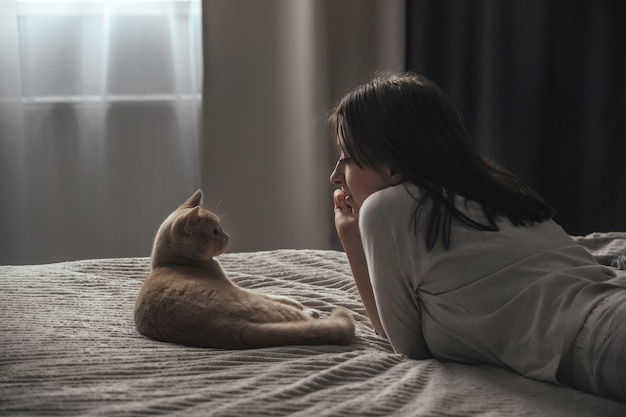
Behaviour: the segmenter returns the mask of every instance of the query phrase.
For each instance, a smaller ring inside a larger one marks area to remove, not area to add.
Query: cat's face
[[[228,234],[222,229],[219,218],[213,213],[201,207],[202,193],[199,189],[194,195],[170,215],[162,225],[158,236],[169,248],[170,252],[189,260],[198,261],[206,261],[225,252],[229,239]]]

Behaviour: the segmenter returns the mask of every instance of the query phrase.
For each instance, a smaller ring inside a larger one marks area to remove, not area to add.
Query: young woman
[[[386,335],[395,351],[416,359],[433,357],[443,361],[493,364],[509,368],[527,377],[574,386],[579,389],[626,402],[626,279],[618,280],[611,269],[600,264],[551,219],[554,210],[515,175],[482,159],[474,150],[461,120],[438,86],[422,76],[409,74],[379,77],[347,94],[331,113],[330,124],[340,155],[330,179],[338,188],[334,194],[336,228],[348,258],[358,290],[376,333]]]

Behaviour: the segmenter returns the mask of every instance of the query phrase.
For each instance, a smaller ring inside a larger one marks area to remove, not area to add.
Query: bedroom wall
[[[338,248],[332,220],[332,188],[328,178],[337,156],[327,133],[326,114],[333,104],[346,90],[367,79],[377,70],[402,70],[404,61],[404,2],[395,0],[291,1],[222,0],[204,2],[204,122],[202,159],[203,185],[209,207],[216,208],[232,238],[231,251],[249,251],[282,248]]]

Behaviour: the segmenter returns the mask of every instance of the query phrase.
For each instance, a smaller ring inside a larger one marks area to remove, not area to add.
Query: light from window
[[[74,0],[70,1],[48,0],[19,0],[17,8],[22,100],[27,102],[128,101],[199,100],[201,96],[201,0]]]

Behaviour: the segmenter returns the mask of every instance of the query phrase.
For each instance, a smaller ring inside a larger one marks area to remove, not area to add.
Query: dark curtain
[[[482,154],[514,171],[558,209],[555,219],[570,234],[579,235],[597,231],[625,231],[626,224],[626,1],[591,0],[587,1],[515,0],[468,1],[462,0],[407,0],[407,31],[406,56],[407,70],[422,73],[441,87],[462,115],[476,146]]]

